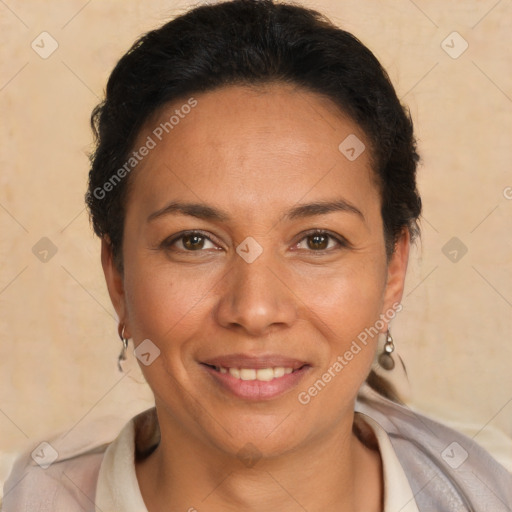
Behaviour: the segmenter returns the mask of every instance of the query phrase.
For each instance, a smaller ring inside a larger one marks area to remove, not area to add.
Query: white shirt
[[[148,512],[142,497],[136,476],[134,459],[134,424],[131,420],[125,426],[117,438],[109,446],[106,451],[101,465],[97,483],[95,503],[98,511],[109,512]],[[371,427],[377,439],[383,466],[384,486],[384,512],[419,512],[408,480],[391,444],[387,433],[376,421],[365,414],[356,412],[359,417]]]

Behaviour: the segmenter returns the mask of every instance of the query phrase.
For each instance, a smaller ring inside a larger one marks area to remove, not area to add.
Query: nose
[[[278,261],[276,256],[265,250],[254,262],[249,263],[237,254],[234,254],[231,268],[222,281],[219,301],[216,310],[216,318],[218,323],[224,327],[243,331],[252,336],[262,336],[277,328],[290,327],[296,319],[298,310],[296,297],[290,284],[286,278],[287,274],[282,267],[282,262]]]

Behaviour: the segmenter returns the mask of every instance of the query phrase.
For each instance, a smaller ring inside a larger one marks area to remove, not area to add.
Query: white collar
[[[147,512],[140,490],[135,470],[135,424],[133,419],[127,423],[118,436],[108,447],[105,453],[100,467],[96,490],[95,504],[98,510],[112,512]]]

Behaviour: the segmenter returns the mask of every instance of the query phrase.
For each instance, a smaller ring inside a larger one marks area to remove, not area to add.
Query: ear
[[[386,313],[397,308],[392,306],[401,302],[404,290],[405,280],[409,257],[410,245],[410,236],[408,228],[404,228],[394,247],[394,251],[388,263],[387,278],[382,314],[387,317]]]
[[[117,313],[120,323],[126,326],[125,333],[128,330],[126,308],[123,276],[115,264],[112,249],[112,245],[108,236],[102,236],[101,245],[101,261],[106,282],[111,301]]]

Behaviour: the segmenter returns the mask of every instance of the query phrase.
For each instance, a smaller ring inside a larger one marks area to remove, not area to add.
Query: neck
[[[156,512],[172,510],[195,511],[240,511],[260,512],[268,510],[322,512],[345,510],[371,512],[382,511],[382,468],[379,452],[366,447],[353,432],[353,415],[321,437],[278,457],[261,459],[228,455],[206,444],[175,426],[165,415],[159,414],[161,440],[157,449],[148,457],[136,465],[137,476],[143,497],[149,512]]]

